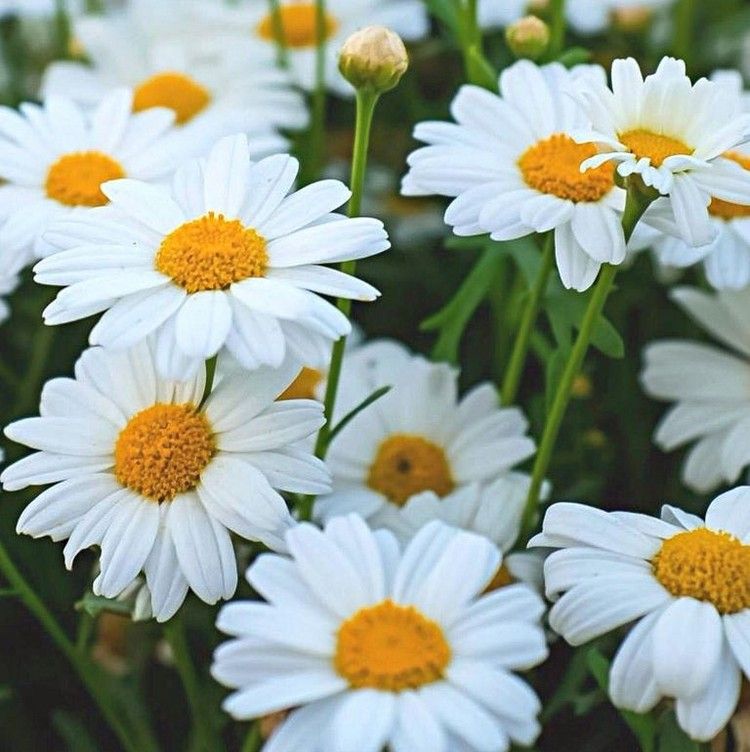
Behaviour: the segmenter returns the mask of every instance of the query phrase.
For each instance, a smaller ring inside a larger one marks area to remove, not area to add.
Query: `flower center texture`
[[[323,379],[323,374],[319,370],[312,368],[304,367],[295,379],[279,397],[278,400],[301,399],[316,399],[315,391],[317,387]]]
[[[178,72],[165,72],[154,75],[142,82],[134,91],[133,112],[139,112],[156,107],[163,107],[171,109],[175,112],[175,123],[180,124],[187,123],[208,106],[211,101],[211,95],[207,89],[190,77]]]
[[[396,604],[388,599],[379,604],[361,609],[343,623],[339,630],[334,664],[338,673],[347,680],[352,688],[367,688],[396,692],[415,689],[442,679],[451,659],[451,651],[441,627],[414,608]]]
[[[454,490],[455,485],[444,449],[418,435],[396,434],[382,442],[371,465],[367,482],[369,487],[385,495],[392,503],[401,506],[413,495],[426,491],[432,491],[442,497]]]
[[[115,446],[115,476],[121,484],[151,500],[160,503],[173,500],[177,495],[194,489],[198,483],[202,472],[214,456],[216,449],[215,439],[208,419],[191,404],[174,404],[158,403],[134,415],[120,433]]]
[[[750,206],[732,203],[717,198],[713,198],[709,206],[709,213],[713,216],[728,221],[734,219],[750,217]],[[727,152],[723,156],[739,165],[745,170],[750,170],[750,157],[746,155],[735,152]]]
[[[156,254],[155,265],[157,270],[172,278],[174,282],[190,293],[202,291],[227,289],[231,284],[252,277],[262,277],[268,261],[265,239],[252,228],[247,228],[238,220],[226,220],[223,215],[210,212],[201,218],[184,223],[164,238]]]
[[[108,200],[101,190],[101,184],[107,181],[126,177],[125,170],[120,163],[100,151],[92,150],[66,154],[59,158],[49,169],[45,184],[46,196],[68,206],[78,206],[95,207],[107,205]]]
[[[317,19],[315,3],[299,2],[282,5],[280,9],[281,28],[286,46],[297,49],[315,47],[317,43]],[[256,30],[259,36],[268,41],[276,40],[275,22],[273,15],[269,13],[258,24]],[[324,19],[324,39],[328,39],[335,34],[338,28],[338,21],[326,12]]]
[[[638,159],[645,158],[650,159],[651,165],[659,168],[668,157],[678,155],[691,155],[694,150],[679,139],[674,138],[661,134],[654,133],[645,129],[635,129],[618,135],[620,142],[626,146]]]
[[[685,596],[712,603],[721,614],[732,614],[750,607],[750,546],[743,545],[740,540],[725,532],[714,532],[704,527],[675,535],[664,542],[652,561],[653,572],[661,584],[672,594],[679,597]]]
[[[524,180],[528,186],[543,193],[554,195],[562,199],[577,202],[595,202],[600,200],[614,188],[614,166],[609,163],[582,173],[580,168],[583,161],[597,154],[594,144],[578,144],[565,134],[554,134],[548,138],[540,141],[525,151],[518,162]]]

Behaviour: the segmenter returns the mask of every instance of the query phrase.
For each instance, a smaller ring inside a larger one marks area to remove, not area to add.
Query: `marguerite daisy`
[[[16,272],[30,261],[33,255],[43,255],[50,249],[42,236],[55,220],[77,213],[82,208],[105,206],[109,201],[100,188],[103,182],[117,178],[162,179],[170,175],[182,157],[181,150],[169,137],[173,122],[173,112],[160,108],[137,114],[131,112],[132,96],[124,89],[108,94],[93,111],[84,111],[66,97],[51,97],[42,105],[22,104],[19,112],[6,107],[0,109],[0,177],[4,182],[0,187],[0,271]]]
[[[705,519],[665,505],[661,520],[637,513],[607,512],[578,504],[562,503],[553,505],[545,515],[542,533],[529,544],[563,549],[548,556],[544,568],[547,596],[557,600],[549,613],[550,626],[572,644],[577,646],[622,626],[636,622],[613,660],[608,691],[616,706],[639,713],[650,711],[663,696],[675,698],[678,724],[695,740],[710,740],[722,730],[737,707],[743,675],[750,678],[750,528],[748,518],[750,487],[739,487],[716,498],[709,507]]]
[[[47,324],[58,324],[106,311],[91,333],[90,342],[116,348],[127,347],[156,331],[159,372],[176,379],[191,375],[203,361],[225,347],[246,368],[280,365],[288,351],[303,364],[310,355],[309,331],[332,342],[351,330],[347,317],[315,293],[372,301],[379,294],[369,284],[319,264],[362,258],[384,251],[390,246],[381,222],[368,218],[347,219],[332,212],[349,198],[349,190],[339,181],[323,180],[288,195],[299,168],[295,158],[279,154],[252,164],[245,135],[220,139],[205,160],[190,161],[176,173],[171,191],[134,180],[117,180],[102,186],[114,208],[59,224],[46,237],[63,250],[35,266],[37,282],[67,286],[44,312]]]
[[[199,34],[182,38],[150,34],[150,20],[141,4],[138,8],[102,16],[84,16],[75,21],[75,38],[85,51],[88,63],[61,61],[51,64],[45,73],[42,88],[42,96],[63,94],[86,106],[94,106],[112,87],[127,87],[133,91],[133,110],[139,112],[154,107],[164,107],[173,110],[177,127],[174,136],[199,157],[208,138],[208,144],[223,136],[241,132],[247,133],[253,158],[285,150],[288,142],[276,132],[279,127],[297,129],[306,126],[307,112],[302,96],[292,89],[288,74],[276,67],[271,51],[223,42],[220,56],[206,53]],[[153,14],[160,14],[159,4],[149,3]]]
[[[750,173],[736,160],[722,158],[750,138],[750,115],[743,113],[741,99],[726,86],[703,79],[693,85],[686,74],[684,62],[664,57],[655,73],[643,78],[636,60],[630,58],[613,61],[612,69],[612,90],[603,83],[593,81],[579,89],[579,98],[592,123],[592,129],[577,134],[576,138],[580,143],[595,142],[601,152],[585,161],[581,169],[597,171],[607,164],[616,163],[619,176],[639,175],[644,183],[668,198],[665,202],[677,233],[689,246],[702,246],[714,241],[716,230],[710,220],[708,207],[712,199],[738,204],[750,205]]]
[[[625,258],[626,248],[620,215],[625,203],[625,192],[614,184],[614,169],[608,164],[582,174],[580,164],[596,153],[595,146],[577,144],[571,135],[590,122],[568,93],[583,81],[602,79],[603,71],[590,65],[569,71],[557,63],[539,67],[528,61],[520,61],[503,71],[500,80],[501,97],[475,86],[464,86],[453,102],[452,112],[458,123],[425,122],[416,126],[415,137],[429,145],[413,152],[408,159],[410,169],[403,182],[402,193],[410,196],[436,194],[455,197],[444,217],[457,235],[473,235],[489,232],[494,240],[508,240],[534,233],[554,231],[557,266],[564,286],[584,291],[594,282],[602,263],[620,264]]]
[[[230,532],[283,551],[285,531],[294,524],[282,497],[273,489],[314,494],[329,489],[329,475],[324,465],[298,444],[323,424],[322,407],[314,401],[273,402],[297,373],[296,365],[224,377],[204,400],[204,371],[185,382],[170,382],[156,375],[154,344],[149,340],[123,353],[92,347],[78,359],[75,379],[54,379],[45,385],[41,398],[40,417],[19,420],[4,429],[8,438],[39,450],[7,468],[0,477],[7,492],[33,485],[53,484],[24,509],[18,521],[17,532],[68,541],[63,552],[68,569],[79,552],[95,544],[101,547],[100,572],[93,584],[94,593],[117,598],[143,569],[149,589],[153,614],[160,620],[166,620],[179,608],[189,587],[208,604],[233,595],[238,578]]]
[[[525,482],[510,470],[534,453],[534,441],[526,436],[527,422],[518,408],[501,408],[496,391],[491,384],[481,384],[459,401],[457,371],[446,364],[431,363],[419,356],[412,356],[402,348],[377,343],[377,358],[369,363],[361,353],[358,364],[367,371],[355,380],[347,373],[348,365],[345,357],[341,391],[349,405],[357,406],[379,386],[392,386],[390,391],[353,418],[333,440],[326,458],[334,476],[333,493],[317,500],[316,511],[323,519],[354,511],[367,518],[370,526],[398,528],[403,505],[416,494],[431,490],[441,498],[470,483],[487,483],[503,476]]]
[[[216,627],[236,638],[218,648],[211,673],[222,683],[236,689],[223,706],[235,718],[248,719],[284,709],[296,708],[265,745],[265,752],[380,752],[386,744],[392,752],[504,752],[513,743],[529,747],[540,732],[536,718],[540,705],[532,689],[512,671],[527,669],[543,661],[548,653],[539,620],[545,606],[537,594],[522,584],[480,595],[501,560],[497,550],[487,539],[434,522],[424,527],[401,555],[395,538],[388,531],[371,532],[357,515],[351,515],[331,521],[323,532],[305,522],[286,535],[292,560],[276,555],[261,555],[247,572],[248,581],[269,603],[233,603],[221,609]]]
[[[722,349],[696,341],[674,340],[652,343],[644,352],[645,366],[641,378],[645,391],[655,398],[676,402],[657,428],[655,440],[664,450],[671,450],[695,441],[695,445],[688,454],[683,470],[683,481],[694,490],[705,492],[715,488],[723,482],[735,482],[744,468],[750,465],[750,318],[750,287],[738,292],[727,290],[711,295],[692,288],[676,288],[671,294],[673,300],[706,331],[731,350]]]

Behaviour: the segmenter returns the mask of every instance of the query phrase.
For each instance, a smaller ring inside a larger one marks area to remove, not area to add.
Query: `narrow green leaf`
[[[378,400],[390,391],[392,387],[389,385],[377,389],[358,405],[348,413],[334,426],[329,435],[328,442],[329,444],[335,437],[352,419],[369,406]]]
[[[87,591],[81,599],[75,605],[76,611],[83,611],[93,617],[97,617],[101,613],[105,611],[126,615],[131,613],[129,605],[124,602],[95,595],[91,591]]]

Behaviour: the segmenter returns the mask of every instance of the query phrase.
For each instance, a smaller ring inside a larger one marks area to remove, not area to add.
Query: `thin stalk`
[[[15,418],[31,413],[37,405],[40,391],[45,372],[48,359],[52,349],[57,332],[57,328],[52,326],[44,326],[37,330],[34,340],[30,361],[19,392],[16,399],[17,409],[14,415]]]
[[[675,10],[673,53],[677,58],[684,60],[689,70],[690,67],[691,57],[693,46],[693,36],[695,28],[695,16],[697,8],[696,0],[679,0]]]
[[[551,0],[550,7],[551,20],[550,27],[550,41],[548,54],[551,59],[557,58],[563,50],[565,46],[565,33],[566,29],[565,6],[565,0]]]
[[[79,652],[60,626],[55,618],[16,567],[2,543],[0,541],[0,570],[23,603],[39,622],[59,649],[70,663],[87,689],[107,722],[117,737],[123,749],[127,752],[156,752],[157,748],[155,743],[147,742],[143,739],[135,739],[131,730],[123,723],[122,713],[110,704],[110,695],[104,686],[96,668]]]
[[[200,749],[204,752],[223,752],[224,746],[217,731],[212,724],[200,687],[198,676],[191,658],[182,616],[179,613],[164,625],[164,634],[171,648],[177,670],[179,674],[191,709],[196,735],[199,741]]]
[[[71,32],[69,16],[67,10],[67,5],[66,0],[56,0],[55,5],[55,18],[54,18],[57,53],[56,57],[67,60],[70,56],[70,36]]]
[[[537,277],[529,293],[510,359],[501,388],[501,404],[506,405],[512,404],[516,398],[527,355],[530,340],[536,320],[541,300],[546,290],[550,274],[554,264],[554,235],[551,231],[545,239],[541,265]]]
[[[89,646],[96,622],[96,619],[89,613],[84,610],[81,614],[76,635],[76,650],[83,655],[87,655]]]
[[[279,0],[268,0],[271,17],[272,21],[274,37],[276,45],[276,52],[277,64],[282,68],[288,68],[289,62],[287,45],[285,36],[282,12]]]
[[[608,264],[604,264],[581,323],[576,340],[568,358],[546,421],[544,430],[535,459],[529,491],[522,519],[519,541],[526,541],[534,525],[541,490],[566,410],[570,401],[573,382],[580,371],[595,328],[614,283],[618,267]],[[629,188],[622,224],[626,243],[630,238],[636,226],[653,199],[645,195],[636,188]]]
[[[315,74],[315,87],[312,100],[311,124],[309,129],[305,163],[301,182],[307,184],[317,179],[323,159],[327,97],[326,86],[326,57],[327,39],[326,6],[325,0],[316,0],[315,4],[316,12],[316,41]]]
[[[256,721],[252,723],[252,724],[243,744],[241,752],[259,752],[262,746],[263,742],[260,729],[260,723]]]

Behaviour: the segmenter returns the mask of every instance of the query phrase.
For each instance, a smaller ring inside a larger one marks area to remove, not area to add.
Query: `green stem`
[[[276,45],[277,63],[281,68],[288,68],[289,65],[287,45],[285,36],[282,12],[279,0],[268,0]]]
[[[47,363],[57,332],[57,327],[49,326],[44,326],[37,330],[34,340],[30,361],[15,403],[19,406],[13,418],[16,418],[33,412],[38,403],[42,382],[44,378]]]
[[[695,0],[680,0],[675,10],[673,53],[676,57],[685,61],[686,65],[690,68],[690,60],[693,47],[693,37],[695,25],[695,16],[697,5]]]
[[[250,730],[245,739],[241,752],[259,752],[262,746],[263,742],[260,730],[260,723],[258,721],[252,723]]]
[[[156,752],[156,744],[134,739],[131,731],[123,722],[122,713],[110,704],[110,696],[103,684],[97,669],[78,651],[62,629],[54,617],[34,591],[13,562],[3,544],[0,541],[0,570],[13,588],[23,603],[39,622],[59,649],[70,663],[120,742],[122,748],[128,752]]]
[[[80,617],[76,637],[76,650],[83,655],[88,655],[88,648],[95,625],[96,621],[92,615],[83,610]]]
[[[211,721],[210,712],[202,695],[198,677],[192,660],[182,617],[179,613],[164,625],[164,634],[171,648],[177,670],[180,676],[191,709],[196,735],[199,741],[200,749],[204,752],[222,752],[224,747],[217,731]]]
[[[550,40],[548,56],[552,59],[556,59],[564,49],[565,45],[565,33],[566,29],[565,8],[565,0],[551,0],[550,7],[551,18],[550,29]]]
[[[501,389],[501,403],[507,406],[515,401],[524,367],[531,337],[534,327],[540,303],[546,290],[550,274],[554,264],[554,233],[550,232],[545,239],[541,265],[537,277],[528,297]]]
[[[308,141],[302,173],[300,180],[303,185],[312,182],[317,179],[321,165],[324,161],[326,106],[327,101],[326,90],[326,54],[327,42],[326,5],[325,0],[316,0],[315,4],[316,12],[316,37],[317,41],[315,63],[315,87],[312,100],[311,124],[308,134]]]
[[[68,59],[70,56],[70,36],[71,34],[70,21],[66,6],[66,0],[56,0],[55,5],[55,31],[57,52],[56,57],[60,59]]]

